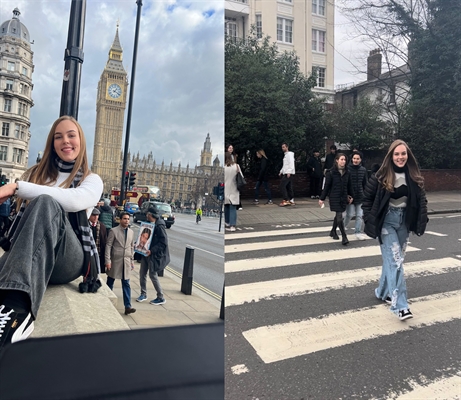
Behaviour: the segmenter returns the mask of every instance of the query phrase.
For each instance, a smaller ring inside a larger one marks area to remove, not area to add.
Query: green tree
[[[336,142],[346,145],[349,149],[358,148],[362,150],[377,150],[388,144],[389,139],[392,135],[392,128],[389,123],[381,119],[382,109],[382,105],[378,102],[371,102],[368,98],[364,97],[357,102],[356,106],[351,109],[342,107],[341,105],[335,105],[330,114],[326,117],[329,123],[330,129],[330,137],[335,139]]]
[[[409,116],[402,136],[408,143],[417,156],[418,160],[423,168],[459,168],[459,161],[461,156],[461,3],[457,0],[438,0],[429,2],[428,13],[430,17],[430,22],[425,29],[415,29],[412,38],[409,48],[410,63],[412,74],[410,83],[411,91],[411,100],[409,106]]]
[[[225,142],[232,144],[239,154],[239,162],[245,170],[252,170],[256,150],[263,147],[275,170],[281,155],[281,142],[287,142],[293,152],[320,145],[325,132],[322,120],[323,108],[320,101],[311,90],[315,85],[315,77],[306,77],[299,71],[299,60],[295,53],[291,52],[278,53],[276,44],[271,44],[269,37],[258,38],[252,33],[245,40],[237,41],[227,40],[225,46]]]

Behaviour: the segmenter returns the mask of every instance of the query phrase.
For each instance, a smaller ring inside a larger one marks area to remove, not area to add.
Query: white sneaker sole
[[[21,333],[20,331],[16,331],[13,335],[11,339],[11,343],[13,343],[27,339],[31,334],[34,330],[34,320],[28,327],[26,330]],[[25,322],[26,323],[32,317],[30,313],[28,317]]]

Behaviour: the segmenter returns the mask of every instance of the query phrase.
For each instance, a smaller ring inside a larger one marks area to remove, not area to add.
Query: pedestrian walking
[[[279,206],[284,206],[295,205],[294,198],[293,181],[293,177],[295,173],[294,153],[290,151],[287,143],[282,143],[282,151],[284,152],[283,165],[280,171],[279,176],[281,176],[281,181],[280,188],[282,192],[283,199]]]
[[[238,160],[238,155],[234,152],[234,148],[232,144],[228,144],[226,147],[228,152],[231,154],[233,161],[236,164],[238,164],[237,158]],[[240,204],[236,205],[236,210],[243,210],[242,204],[241,203],[239,199],[239,203]]]
[[[236,208],[240,201],[240,194],[237,187],[236,178],[237,173],[241,173],[239,165],[235,163],[231,153],[227,152],[225,154],[225,166],[224,170],[225,174],[224,199],[224,209],[226,230],[233,232],[236,228],[237,217]]]
[[[6,251],[0,260],[0,351],[6,345],[25,339],[32,333],[47,284],[64,284],[73,281],[83,274],[88,291],[95,292],[100,285],[98,280],[99,260],[95,243],[89,229],[88,218],[103,190],[103,183],[98,175],[91,173],[88,162],[85,137],[82,128],[74,118],[69,116],[61,116],[52,125],[47,138],[42,159],[25,173],[22,180],[0,187],[0,204],[17,193],[18,200],[16,216],[8,233],[8,237],[2,238],[2,247]]]
[[[428,220],[427,213],[427,202],[424,187],[424,181],[414,155],[406,143],[401,140],[396,140],[391,144],[380,168],[375,175],[370,178],[365,189],[362,207],[364,212],[365,233],[372,238],[378,238],[380,245],[383,261],[382,270],[378,288],[375,289],[375,296],[379,299],[391,304],[390,311],[397,315],[400,320],[404,320],[414,317],[408,306],[407,293],[403,264],[410,231],[419,236],[424,234]]]
[[[346,166],[347,162],[346,154],[338,153],[335,158],[335,165],[326,173],[325,180],[325,186],[319,200],[319,205],[323,206],[325,198],[329,196],[330,210],[336,213],[335,214],[332,230],[330,231],[330,235],[334,240],[340,240],[335,229],[339,227],[342,237],[342,244],[346,246],[349,242],[346,234],[343,217],[343,212],[345,211],[348,204],[352,203],[354,194],[350,177],[350,174]]]
[[[8,197],[0,206],[0,237],[3,237],[4,235],[8,230],[10,226],[11,201]]]
[[[99,208],[98,208],[100,212],[99,220],[105,225],[108,231],[113,228],[116,224],[114,212],[110,205],[110,200],[108,199],[101,199],[99,203]]]
[[[315,199],[320,197],[321,191],[321,185],[323,174],[322,168],[322,164],[319,150],[314,150],[312,155],[309,159],[307,163],[307,170],[310,180],[310,195],[311,199]]]
[[[362,205],[364,189],[368,181],[367,176],[367,171],[361,164],[362,157],[360,152],[356,151],[352,153],[352,163],[348,163],[348,170],[350,174],[354,195],[352,203],[347,205],[344,224],[347,229],[347,227],[353,215],[355,215],[355,235],[358,240],[365,240],[365,236],[363,234],[362,224],[363,220],[363,214]]]
[[[260,168],[255,188],[255,198],[254,203],[259,205],[259,189],[262,183],[268,197],[268,200],[266,204],[273,204],[272,200],[271,193],[268,183],[267,175],[268,165],[268,160],[264,150],[260,148],[256,153],[257,158],[260,159]]]
[[[163,270],[170,263],[170,257],[168,243],[168,239],[166,231],[166,225],[163,219],[160,218],[158,210],[155,206],[150,206],[146,214],[146,217],[149,222],[155,224],[152,240],[146,257],[142,257],[139,274],[141,293],[137,300],[139,302],[147,301],[147,290],[146,285],[148,272],[151,280],[157,293],[157,297],[149,302],[149,304],[156,305],[161,305],[166,303],[161,285],[158,276],[158,272]]]
[[[100,212],[97,208],[93,208],[93,209],[89,218],[89,222],[92,233],[96,246],[98,252],[101,269],[101,273],[105,273],[105,250],[107,239],[107,230],[104,224],[99,221]]]
[[[131,307],[131,298],[130,275],[131,271],[134,267],[133,261],[134,259],[134,232],[129,228],[130,216],[127,212],[120,213],[120,224],[110,230],[108,235],[105,252],[105,262],[107,278],[107,285],[112,291],[115,279],[121,279],[122,285],[123,299],[125,310],[125,315],[133,313],[137,310]]]
[[[326,155],[324,165],[324,175],[326,175],[326,172],[332,168],[335,164],[335,161],[337,148],[335,145],[331,145],[330,148],[330,153]]]

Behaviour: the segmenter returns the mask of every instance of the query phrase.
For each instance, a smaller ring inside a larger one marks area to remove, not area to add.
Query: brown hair
[[[78,171],[81,169],[83,173],[81,183],[91,172],[89,168],[88,161],[85,136],[82,128],[75,118],[68,116],[62,116],[53,123],[50,129],[46,142],[43,156],[40,162],[26,171],[21,178],[21,180],[27,180],[32,183],[50,186],[56,182],[59,172],[55,163],[55,158],[58,157],[54,148],[54,136],[56,129],[60,122],[67,120],[71,121],[76,125],[80,140],[80,150],[75,162],[74,166],[69,176],[64,182],[60,184],[60,187],[66,188],[70,187]]]
[[[405,165],[408,166],[408,172],[410,177],[420,188],[424,188],[424,179],[421,174],[418,164],[411,150],[403,140],[397,139],[391,144],[379,170],[377,171],[376,175],[379,181],[387,191],[392,192],[394,191],[394,184],[395,174],[393,168],[393,154],[396,148],[400,145],[405,145],[407,152],[407,161]]]
[[[234,158],[231,153],[227,152],[225,154],[225,164],[226,166],[230,166],[234,164]]]
[[[258,150],[257,153],[258,153],[263,157],[267,159],[267,157],[264,150],[262,149]]]

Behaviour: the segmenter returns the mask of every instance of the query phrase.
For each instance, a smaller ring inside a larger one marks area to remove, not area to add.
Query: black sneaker
[[[401,321],[403,321],[407,319],[409,319],[413,317],[413,315],[409,309],[399,310],[398,316]]]
[[[34,322],[31,312],[17,312],[14,310],[1,304],[0,309],[0,350],[6,345],[28,338],[34,329]]]
[[[390,296],[388,296],[384,299],[382,300],[388,304],[391,304],[392,302],[392,300]]]

